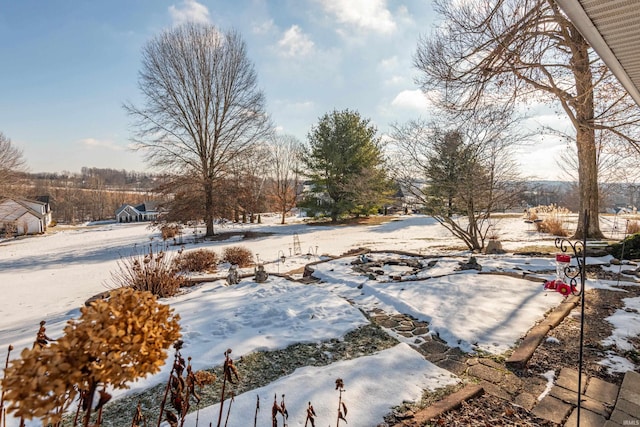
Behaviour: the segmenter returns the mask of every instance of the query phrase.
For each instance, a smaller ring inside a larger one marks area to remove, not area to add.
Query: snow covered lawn
[[[469,253],[441,249],[460,245],[440,226],[422,215],[397,217],[393,221],[373,226],[310,226],[298,223],[235,226],[232,231],[247,230],[267,232],[272,235],[251,240],[217,241],[186,245],[186,250],[205,247],[221,253],[225,247],[241,245],[250,249],[270,273],[292,271],[310,262],[326,259],[323,254],[336,256],[360,246],[382,251],[400,250],[443,257],[410,280],[394,281],[373,280],[352,270],[354,256],[323,262],[314,267],[322,283],[308,286],[273,276],[261,285],[245,278],[239,285],[227,288],[222,280],[187,288],[181,295],[166,300],[180,315],[185,344],[183,354],[192,356],[195,369],[220,365],[225,350],[232,347],[234,359],[253,351],[280,349],[299,342],[312,342],[341,337],[368,321],[362,313],[377,308],[389,313],[406,313],[428,322],[430,331],[465,351],[480,350],[499,354],[510,348],[545,312],[563,300],[559,294],[543,291],[541,284],[513,277],[455,271],[461,262],[467,262]],[[148,228],[146,224],[104,224],[98,226],[58,229],[54,234],[0,242],[0,360],[5,360],[9,344],[15,345],[14,358],[23,347],[31,347],[40,320],[46,320],[48,336],[59,336],[68,319],[79,316],[79,308],[89,297],[106,290],[120,258],[164,246],[157,231]],[[420,398],[421,389],[434,389],[459,380],[424,359],[406,343],[378,353],[321,367],[305,367],[265,387],[235,398],[230,425],[247,425],[246,419],[253,418],[256,395],[260,395],[263,417],[268,413],[274,396],[285,393],[292,425],[303,425],[307,401],[313,402],[321,426],[334,419],[337,402],[334,380],[340,377],[346,382],[345,399],[349,406],[349,425],[373,426],[395,405]],[[553,258],[503,255],[477,256],[484,272],[548,271],[539,278],[549,277],[555,266]],[[530,231],[520,218],[506,218],[500,223],[506,248],[540,244],[552,247],[554,238]],[[167,380],[168,366],[160,373],[131,385],[137,391]],[[216,413],[216,406],[200,411],[200,424]],[[633,310],[618,314],[638,317],[636,300],[626,302]],[[612,319],[618,331],[636,324]],[[303,253],[294,254],[294,236],[298,238]],[[402,274],[404,269],[390,268],[385,274]],[[620,335],[615,333],[611,339],[619,343]],[[8,416],[9,427],[18,423]],[[132,391],[113,393],[119,397]]]

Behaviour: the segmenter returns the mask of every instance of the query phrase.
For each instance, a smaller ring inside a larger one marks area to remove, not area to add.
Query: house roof
[[[556,0],[572,22],[618,79],[634,100],[640,107],[640,3],[636,0]]]
[[[30,207],[27,203],[36,203],[43,204],[39,202],[23,200],[19,199],[6,198],[4,199],[0,199],[0,221],[7,222],[15,221],[21,218],[26,214],[31,215],[39,219],[42,219],[44,215]]]
[[[116,211],[116,216],[128,209],[132,209],[137,213],[157,212],[159,204],[159,202],[153,201],[147,201],[137,205],[124,204],[119,207]]]

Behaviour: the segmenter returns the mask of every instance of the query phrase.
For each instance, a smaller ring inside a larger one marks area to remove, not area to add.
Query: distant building
[[[117,209],[115,213],[116,222],[123,223],[150,221],[154,221],[158,218],[159,212],[158,208],[159,202],[148,201],[137,205],[124,204]]]
[[[52,215],[50,206],[48,201],[48,197],[44,196],[35,200],[16,198],[0,198],[0,235],[7,236],[12,236],[44,233],[52,221]]]

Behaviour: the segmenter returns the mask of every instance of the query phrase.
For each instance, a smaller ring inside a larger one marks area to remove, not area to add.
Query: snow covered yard
[[[320,284],[306,285],[271,276],[267,283],[259,284],[248,278],[230,288],[222,280],[187,289],[179,296],[166,300],[180,315],[185,346],[183,354],[192,356],[195,369],[220,365],[225,350],[232,347],[235,358],[253,351],[279,349],[298,342],[313,342],[340,337],[369,321],[363,314],[377,308],[389,313],[406,313],[429,323],[430,331],[451,346],[467,351],[479,351],[500,354],[509,349],[545,312],[563,300],[559,293],[543,292],[541,284],[513,277],[455,271],[470,254],[449,249],[460,245],[444,229],[426,216],[404,216],[376,226],[316,226],[297,223],[286,225],[270,224],[237,226],[232,229],[271,232],[270,236],[249,240],[217,241],[186,245],[186,250],[205,247],[221,252],[224,247],[240,245],[249,248],[271,273],[293,271],[312,261],[328,260],[314,266]],[[0,360],[5,360],[9,343],[18,349],[11,356],[18,356],[20,348],[31,347],[39,320],[46,320],[48,336],[59,336],[67,320],[78,315],[80,306],[90,297],[107,289],[120,258],[163,246],[158,232],[143,225],[106,224],[60,231],[50,235],[0,242]],[[301,368],[267,386],[236,397],[230,423],[243,426],[254,414],[256,393],[269,409],[274,394],[287,396],[291,425],[303,425],[307,401],[314,403],[320,424],[335,417],[337,402],[334,380],[340,377],[346,382],[345,400],[350,404],[349,424],[366,426],[380,423],[383,415],[405,400],[418,400],[423,389],[434,389],[460,380],[427,361],[405,341],[397,346],[374,354],[325,366]],[[336,256],[360,246],[382,251],[396,250],[442,256],[417,277],[399,281],[373,280],[352,270],[353,257],[330,260],[322,255]],[[477,257],[485,272],[542,272],[539,277],[550,277],[555,269],[554,258],[504,255]],[[529,245],[553,246],[553,238],[531,231],[521,218],[504,218],[501,228],[507,250]],[[113,393],[118,397],[166,381],[170,367],[166,364],[162,372],[133,384],[131,391]],[[612,339],[639,332],[622,325]],[[294,254],[294,235],[299,238],[302,254]],[[200,411],[201,421],[207,412],[216,413],[216,406]],[[638,320],[638,312],[622,310],[626,315]],[[605,286],[592,280],[587,286]],[[17,425],[16,420],[9,418],[9,425]],[[192,415],[188,425],[196,425]]]

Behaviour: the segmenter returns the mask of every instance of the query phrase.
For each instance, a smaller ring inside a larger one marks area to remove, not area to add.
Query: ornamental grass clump
[[[69,320],[62,337],[44,347],[36,346],[22,351],[20,358],[11,361],[2,382],[2,389],[6,391],[5,399],[8,403],[7,412],[25,420],[40,419],[44,425],[59,425],[65,412],[75,399],[79,399],[78,411],[73,425],[77,425],[78,415],[82,412],[82,425],[91,425],[92,411],[100,410],[110,397],[105,388],[123,389],[128,388],[128,383],[159,371],[167,356],[166,350],[180,337],[179,317],[168,306],[158,303],[154,295],[129,288],[121,288],[111,291],[107,299],[93,301],[89,306],[81,307],[81,317]],[[95,409],[92,403],[99,392],[99,402]],[[97,419],[93,422],[99,425],[101,420]]]
[[[185,286],[186,278],[180,275],[179,271],[176,267],[172,256],[163,251],[156,253],[150,247],[149,252],[143,256],[137,255],[120,261],[118,265],[118,270],[112,273],[111,278],[113,284],[117,287],[129,287],[139,291],[147,291],[159,297],[164,298],[172,296],[176,294],[181,286]]]
[[[539,219],[539,214],[545,218],[541,221],[535,221],[537,232],[548,233],[555,236],[564,237],[569,236],[565,226],[565,219],[570,212],[568,209],[551,204],[548,206],[538,206],[530,216],[531,220]]]
[[[251,251],[245,247],[239,246],[234,246],[225,248],[223,254],[223,261],[227,262],[231,264],[236,265],[241,268],[247,267],[253,265],[253,255]]]

